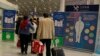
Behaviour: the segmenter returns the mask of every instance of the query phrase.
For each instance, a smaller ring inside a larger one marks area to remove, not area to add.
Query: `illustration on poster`
[[[63,20],[58,20],[60,21],[56,20],[55,21],[55,26],[58,27],[63,27]]]
[[[83,20],[86,21],[92,21],[96,19],[96,16],[94,15],[83,15]]]
[[[13,23],[13,17],[10,18],[6,17],[5,18],[5,23]]]
[[[75,25],[76,35],[76,42],[80,43],[80,41],[81,33],[84,27],[84,24],[81,19],[82,19],[81,15]]]

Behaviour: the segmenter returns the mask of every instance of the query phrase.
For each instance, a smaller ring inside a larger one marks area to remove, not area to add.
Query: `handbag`
[[[34,40],[32,43],[32,52],[39,53],[43,53],[44,49],[44,46],[42,42],[38,40]]]
[[[21,45],[20,44],[20,39],[19,38],[17,42],[17,46],[19,49]]]

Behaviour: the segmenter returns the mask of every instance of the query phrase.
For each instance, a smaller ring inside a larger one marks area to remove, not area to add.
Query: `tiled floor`
[[[20,49],[16,47],[16,40],[13,42],[8,42],[0,41],[0,56],[38,56],[35,54],[31,54],[30,51],[30,47],[29,45],[28,54],[26,55],[22,55],[18,53],[20,53]],[[64,48],[65,56],[92,56],[92,53],[81,52],[73,50],[65,49]],[[45,56],[45,55],[44,54],[44,56]]]

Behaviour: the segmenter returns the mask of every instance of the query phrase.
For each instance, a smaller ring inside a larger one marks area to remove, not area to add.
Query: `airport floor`
[[[16,47],[16,41],[18,40],[13,41],[15,42],[11,42],[1,41],[0,39],[0,56],[38,56],[35,54],[31,54],[30,51],[30,47],[29,45],[28,54],[26,55],[21,55],[20,53],[20,49]],[[72,50],[68,49],[64,49],[65,56],[92,56],[92,53],[82,52],[77,51],[70,49]],[[45,52],[44,50],[44,55],[42,56],[45,56]],[[16,39],[18,38],[16,37],[15,37]]]

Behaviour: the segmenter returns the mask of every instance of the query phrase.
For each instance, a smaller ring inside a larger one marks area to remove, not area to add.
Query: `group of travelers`
[[[16,28],[15,32],[18,36],[20,40],[20,45],[21,43],[20,48],[21,54],[27,54],[28,50],[28,47],[29,43],[30,43],[35,40],[38,40],[42,42],[46,47],[46,56],[51,56],[50,45],[51,47],[51,41],[54,37],[55,33],[54,28],[54,23],[52,19],[48,17],[50,16],[46,13],[44,13],[43,16],[45,18],[39,19],[41,18],[30,18],[27,16],[26,15],[22,17],[18,17],[17,21],[16,22]],[[43,56],[43,53],[39,53],[38,56]]]

